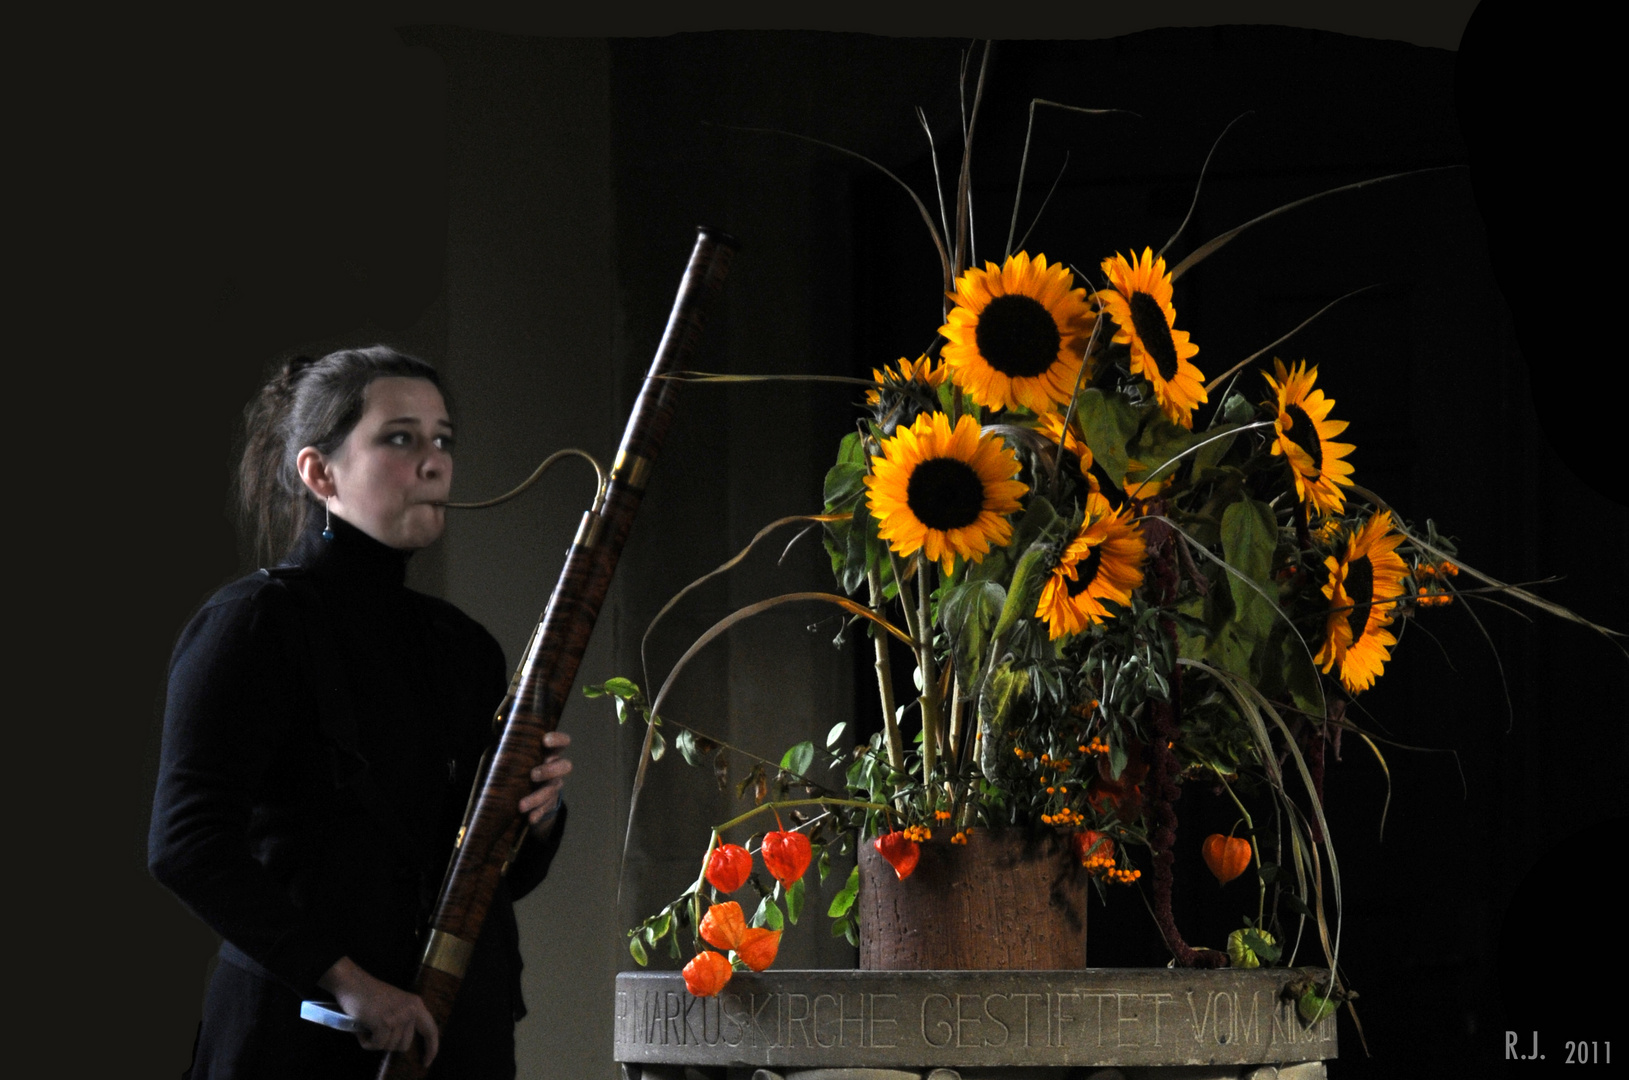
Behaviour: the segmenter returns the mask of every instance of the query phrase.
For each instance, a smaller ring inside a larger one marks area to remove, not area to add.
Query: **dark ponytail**
[[[301,356],[285,362],[245,409],[245,443],[238,476],[239,509],[243,527],[254,538],[256,558],[267,563],[280,559],[293,547],[316,501],[299,477],[295,458],[307,445],[327,456],[335,454],[362,416],[364,391],[374,379],[394,376],[426,379],[446,393],[433,366],[381,344],[364,348],[340,350],[316,360]]]

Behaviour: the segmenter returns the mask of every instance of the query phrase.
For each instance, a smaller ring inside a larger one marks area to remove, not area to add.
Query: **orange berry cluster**
[[[1419,607],[1444,606],[1453,603],[1453,596],[1447,592],[1442,579],[1457,576],[1460,569],[1450,561],[1445,560],[1439,563],[1422,562],[1414,568],[1413,575],[1421,587],[1415,599]]]
[[[952,815],[951,811],[945,810],[934,810],[934,819],[939,822],[947,822],[951,819]]]
[[[1414,572],[1415,578],[1442,576],[1457,576],[1459,572],[1458,567],[1450,561],[1445,560],[1436,564],[1422,563],[1415,568]]]
[[[1112,869],[1105,872],[1105,877],[1112,881],[1124,884],[1130,884],[1141,877],[1141,871],[1134,869]]]
[[[1041,819],[1044,824],[1070,827],[1084,824],[1086,820],[1085,816],[1071,807],[1066,807],[1054,814],[1041,814]]]
[[[953,844],[964,845],[968,844],[968,830],[961,830],[952,835],[949,841]]]
[[[1079,752],[1090,754],[1107,754],[1111,751],[1109,745],[1097,736],[1093,736],[1088,744],[1078,746]]]
[[[1082,860],[1082,866],[1092,872],[1111,872],[1115,870],[1115,859],[1112,849],[1101,848]]]
[[[906,839],[920,843],[929,841],[931,838],[931,831],[928,827],[921,825],[915,825],[906,828],[903,832]]]

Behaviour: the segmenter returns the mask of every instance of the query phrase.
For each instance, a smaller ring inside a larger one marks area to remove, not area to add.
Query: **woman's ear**
[[[307,446],[299,452],[295,461],[299,475],[306,487],[320,499],[327,500],[336,494],[336,488],[329,463],[315,447]]]

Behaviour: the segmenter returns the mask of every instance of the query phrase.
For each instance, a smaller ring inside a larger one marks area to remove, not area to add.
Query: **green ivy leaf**
[[[645,949],[638,936],[630,937],[629,946],[629,950],[634,960],[642,967],[648,966],[648,956]]]
[[[840,741],[847,726],[847,721],[840,721],[830,729],[826,738],[826,745],[828,749],[835,749]]]

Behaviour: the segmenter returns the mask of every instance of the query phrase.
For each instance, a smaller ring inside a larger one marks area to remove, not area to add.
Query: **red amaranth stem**
[[[1179,769],[1174,752],[1182,706],[1179,670],[1169,672],[1170,702],[1149,701],[1155,733],[1151,754],[1149,783],[1154,829],[1149,841],[1153,850],[1153,907],[1156,921],[1178,964],[1184,967],[1219,967],[1227,965],[1226,954],[1213,950],[1193,948],[1187,944],[1176,927],[1172,907],[1173,869],[1177,819],[1174,803],[1180,798]],[[1154,531],[1154,556],[1151,567],[1158,603],[1163,606],[1174,602],[1179,578],[1172,546],[1179,541],[1168,528]],[[1162,615],[1158,623],[1174,656],[1177,648],[1175,621]]]

